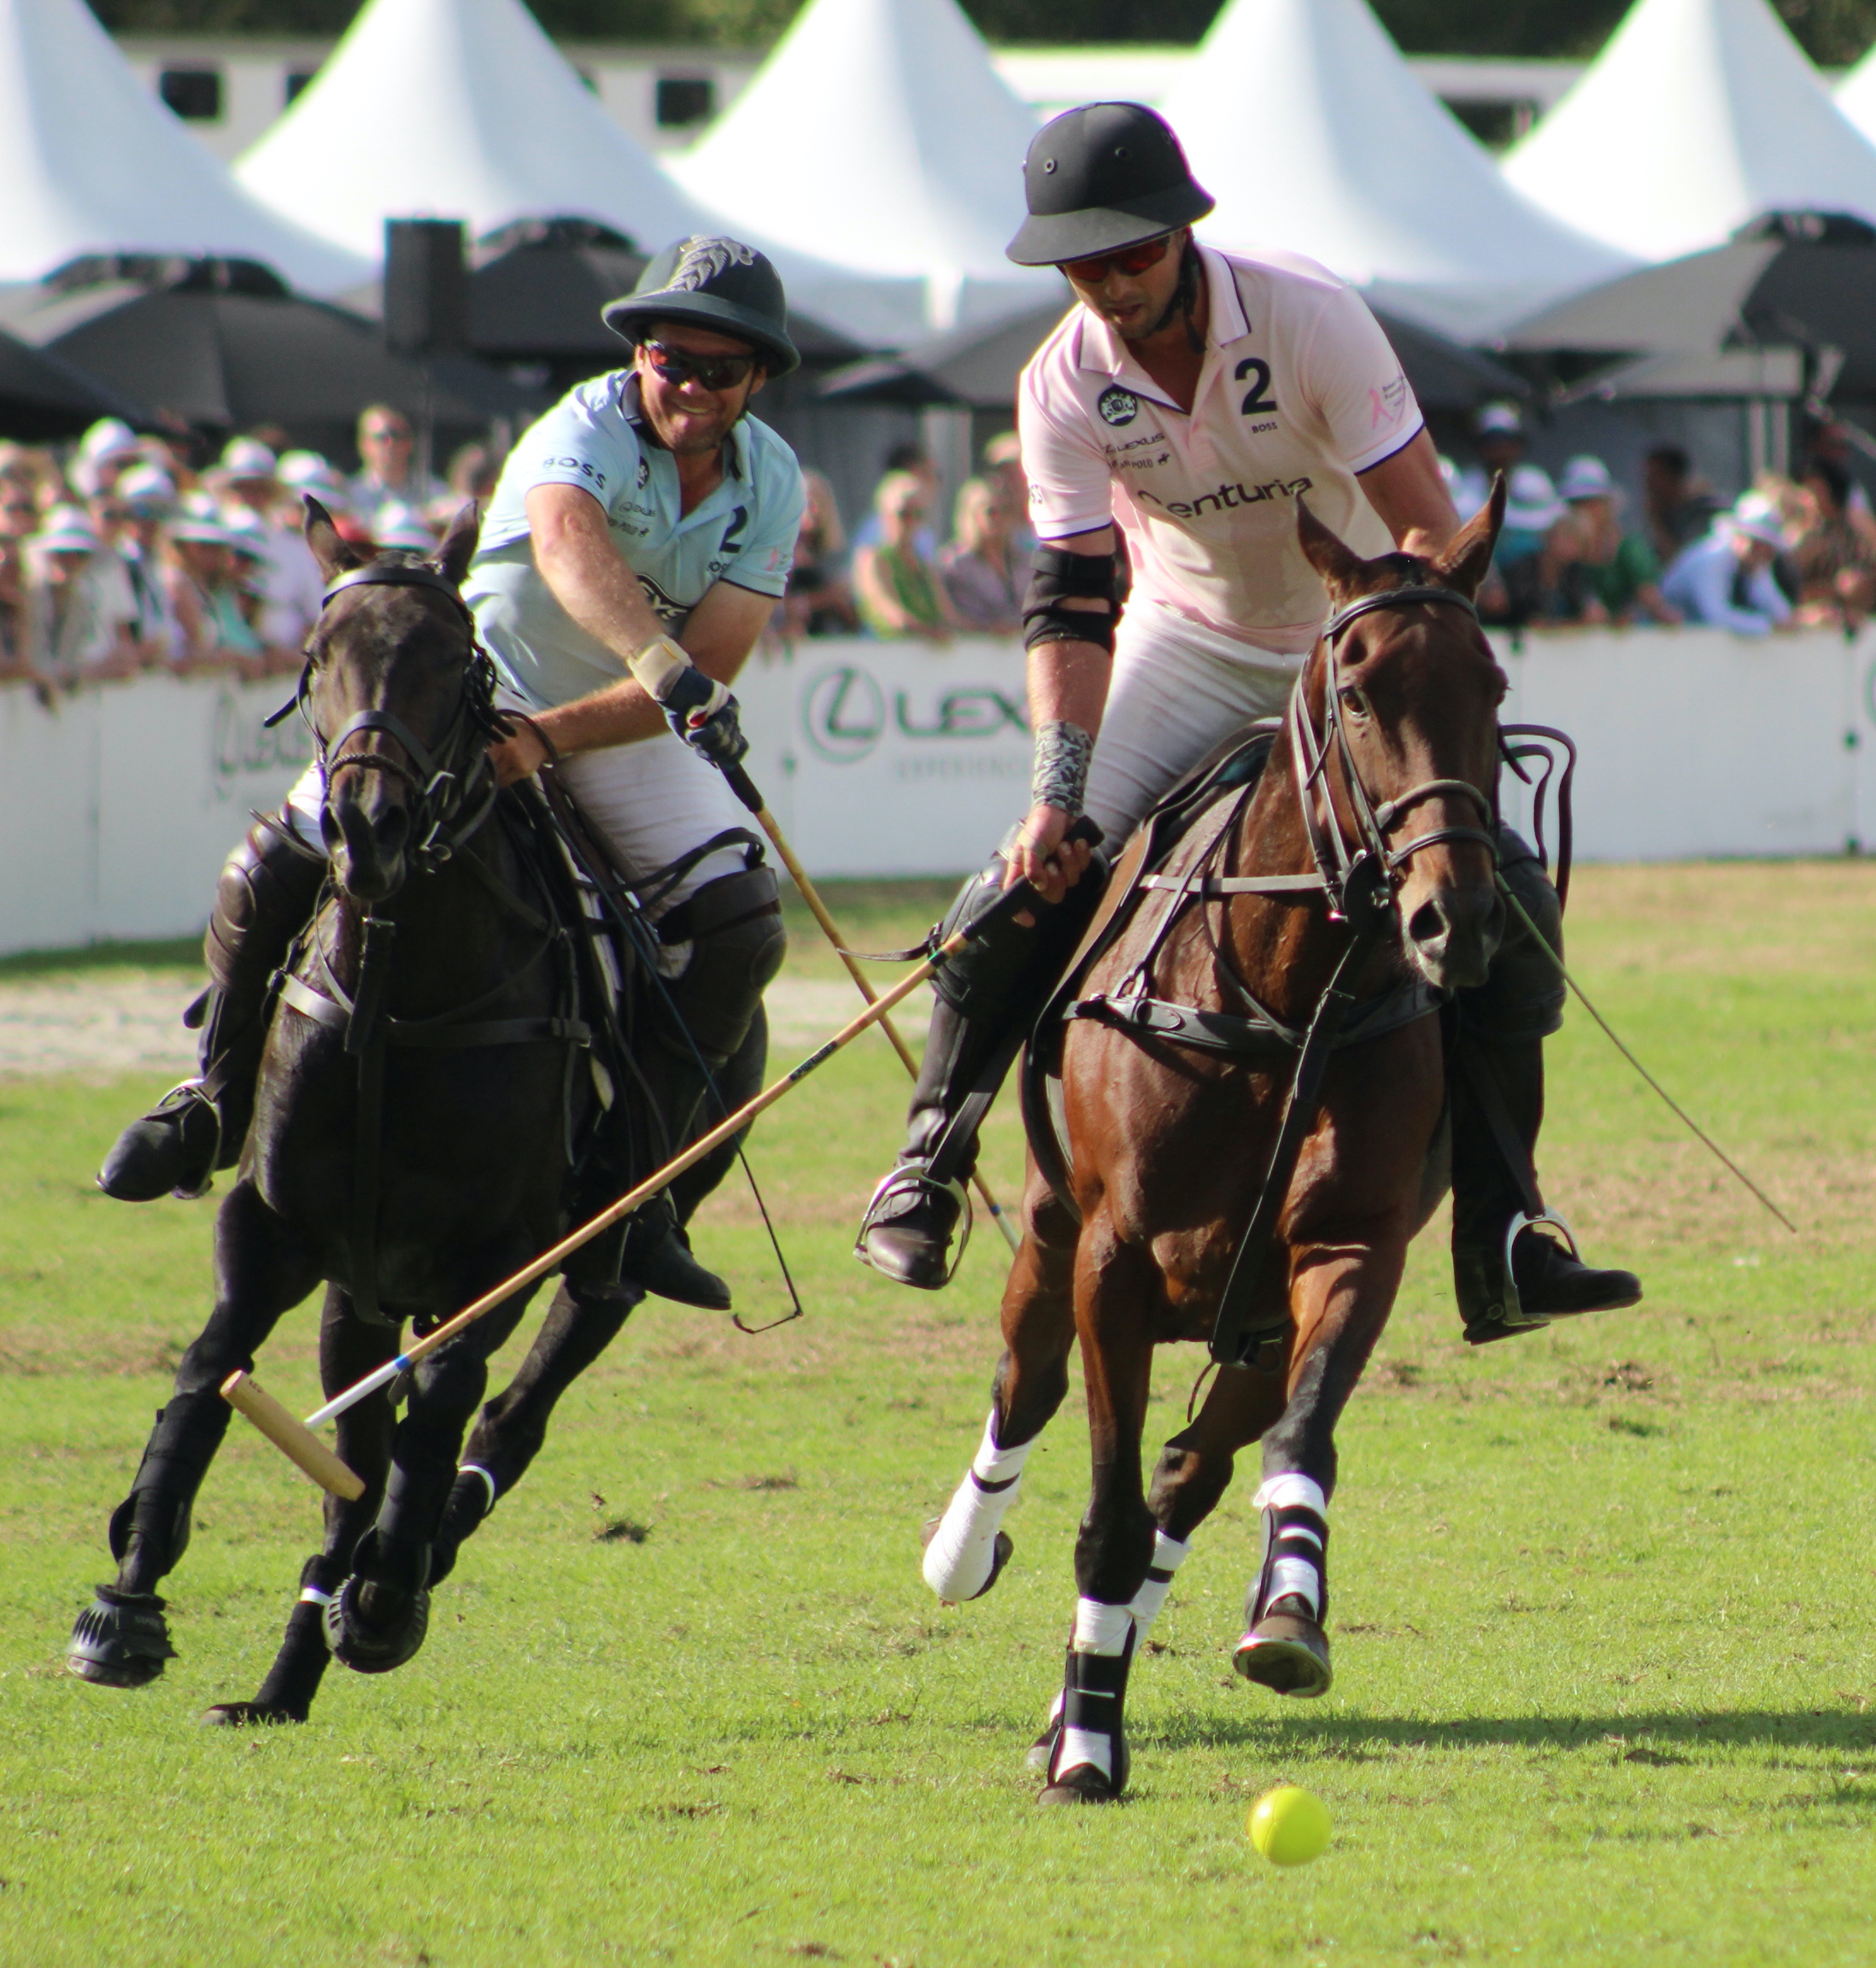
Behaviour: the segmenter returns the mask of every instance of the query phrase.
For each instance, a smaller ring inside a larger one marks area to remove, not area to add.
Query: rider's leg
[[[982,1117],[1058,979],[1099,900],[1099,890],[1084,880],[1054,911],[1039,911],[1045,932],[1010,925],[942,973],[900,1162],[876,1192],[861,1227],[855,1254],[894,1280],[927,1290],[941,1287],[955,1266],[951,1243],[961,1218]],[[1131,604],[1117,632],[1114,675],[1091,765],[1085,810],[1101,829],[1111,859],[1145,814],[1184,774],[1248,721],[1281,711],[1300,659],[1232,642],[1146,603]],[[944,924],[948,932],[989,908],[1001,887],[1001,855],[962,890]]]
[[[185,1082],[121,1134],[97,1178],[103,1191],[118,1199],[144,1202],[170,1193],[199,1195],[216,1171],[237,1162],[252,1113],[255,1081],[267,1034],[270,981],[311,916],[325,870],[325,856],[291,830],[287,816],[279,821],[257,821],[223,868],[203,949],[213,986],[206,996],[198,1078]]]
[[[1642,1293],[1633,1273],[1586,1267],[1557,1239],[1537,1228],[1521,1228],[1506,1263],[1505,1237],[1516,1217],[1543,1213],[1533,1159],[1544,1107],[1543,1039],[1560,1028],[1566,988],[1556,968],[1514,908],[1486,984],[1458,994],[1450,1081],[1452,1118],[1453,1252],[1456,1292],[1467,1338],[1478,1344],[1539,1325],[1551,1317],[1633,1305]],[[1555,890],[1530,847],[1509,829],[1501,830],[1504,879],[1552,950],[1562,955],[1562,912]]]
[[[569,758],[561,768],[563,778],[626,880],[646,893],[660,946],[660,981],[646,992],[651,1039],[640,1061],[656,1114],[645,1126],[643,1087],[619,1103],[595,1180],[636,1180],[718,1119],[706,1084],[742,1058],[765,987],[779,968],[785,946],[773,870],[749,863],[760,851],[746,813],[717,770],[669,735]],[[712,1308],[728,1307],[728,1287],[692,1257],[672,1198],[667,1194],[636,1214],[624,1247],[622,1275],[627,1287]],[[684,1192],[685,1216],[703,1194],[695,1180]],[[579,1282],[589,1294],[603,1283],[582,1273]],[[694,856],[693,864],[672,878],[663,875]]]

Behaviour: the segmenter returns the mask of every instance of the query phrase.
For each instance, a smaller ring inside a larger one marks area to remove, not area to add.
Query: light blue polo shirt
[[[652,439],[639,408],[637,378],[623,370],[579,385],[522,435],[508,459],[492,498],[463,592],[486,645],[508,682],[536,707],[562,704],[621,680],[622,661],[568,616],[535,567],[525,509],[527,492],[542,484],[572,484],[590,492],[606,509],[612,540],[673,636],[680,636],[689,613],[718,580],[778,599],[785,591],[805,501],[800,468],[791,448],[770,428],[747,416],[731,429],[723,483],[689,514],[683,514],[675,460]]]

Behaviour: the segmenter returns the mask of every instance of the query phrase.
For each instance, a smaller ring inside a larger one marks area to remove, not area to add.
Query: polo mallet
[[[982,934],[1036,900],[1027,882],[1005,891],[987,913],[947,938],[926,960],[870,1004],[806,1058],[703,1135],[645,1180],[399,1355],[365,1376],[301,1422],[242,1370],[223,1382],[220,1393],[320,1485],[349,1500],[363,1494],[363,1484],[313,1432],[382,1388],[525,1287],[558,1267],[568,1256],[665,1189],[671,1180],[736,1134],[867,1028],[871,1028]],[[1093,823],[1083,818],[1070,829],[1070,839],[1093,838]]]
[[[857,958],[852,953],[759,791],[741,763],[719,767],[733,794],[755,817],[783,862],[806,905],[868,1004],[876,1003],[877,995]],[[631,659],[629,665],[635,678],[654,700],[663,704],[677,670],[656,644]],[[972,1184],[1012,1254],[1020,1249],[1020,1237],[1009,1214],[998,1201],[981,1173],[973,1174]],[[893,1021],[882,1017],[879,1025],[911,1076],[916,1081],[920,1069]]]

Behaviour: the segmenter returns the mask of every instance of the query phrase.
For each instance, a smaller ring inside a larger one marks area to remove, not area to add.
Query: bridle
[[[321,615],[340,594],[355,588],[375,586],[420,589],[443,594],[461,618],[467,641],[460,697],[448,723],[434,747],[426,744],[393,712],[372,708],[355,714],[331,740],[321,734],[311,707],[315,662],[310,646],[295,698],[266,721],[271,726],[297,708],[311,734],[329,805],[337,773],[349,768],[389,772],[406,783],[413,796],[413,858],[425,871],[445,863],[490,816],[498,790],[486,757],[486,742],[507,735],[492,702],[497,676],[491,659],[479,641],[472,613],[447,576],[417,561],[380,560],[339,576],[322,594]],[[345,748],[352,737],[372,731],[383,731],[402,752]]]
[[[1322,631],[1325,683],[1322,736],[1318,738],[1305,703],[1306,668],[1292,693],[1287,715],[1299,800],[1310,846],[1334,917],[1344,917],[1350,881],[1358,862],[1366,861],[1392,887],[1401,870],[1421,849],[1460,840],[1484,846],[1498,866],[1497,799],[1469,782],[1451,778],[1429,779],[1377,805],[1365,786],[1350,743],[1343,706],[1338,641],[1351,624],[1369,613],[1421,604],[1457,607],[1477,622],[1477,608],[1469,598],[1451,589],[1413,584],[1359,598],[1334,613]],[[1397,847],[1389,847],[1386,834],[1407,811],[1430,798],[1457,797],[1472,801],[1485,826],[1450,825],[1431,829]],[[1332,754],[1339,758],[1351,806],[1357,846],[1351,849],[1338,818],[1328,767]]]

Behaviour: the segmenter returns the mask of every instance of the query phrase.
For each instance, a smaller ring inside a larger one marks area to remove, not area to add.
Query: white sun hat
[[[1568,460],[1557,486],[1558,495],[1567,503],[1592,499],[1614,497],[1616,489],[1609,469],[1601,459],[1589,454],[1582,454]]]
[[[1521,464],[1510,472],[1508,482],[1504,524],[1507,529],[1529,532],[1546,531],[1566,510],[1547,474],[1539,466]]]

